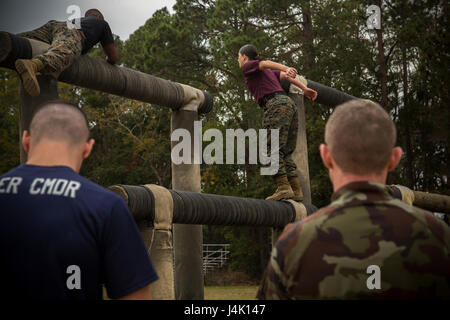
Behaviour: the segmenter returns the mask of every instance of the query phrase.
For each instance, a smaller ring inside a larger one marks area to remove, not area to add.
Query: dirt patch
[[[225,267],[221,269],[206,273],[204,277],[205,285],[210,286],[236,286],[240,285],[247,286],[255,286],[259,285],[260,279],[255,279],[247,275],[245,272],[237,270],[232,270],[228,267]]]

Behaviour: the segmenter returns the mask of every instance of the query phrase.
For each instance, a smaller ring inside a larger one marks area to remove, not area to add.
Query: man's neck
[[[344,186],[348,184],[353,182],[364,181],[368,181],[377,182],[383,184],[385,184],[387,175],[387,172],[379,175],[359,175],[344,173],[339,174],[336,178],[335,176],[332,182],[333,184],[333,191],[335,192]]]
[[[79,161],[73,154],[66,144],[57,142],[46,142],[39,145],[30,150],[29,156],[26,164],[32,165],[45,166],[66,166],[71,168],[78,173],[80,166]]]

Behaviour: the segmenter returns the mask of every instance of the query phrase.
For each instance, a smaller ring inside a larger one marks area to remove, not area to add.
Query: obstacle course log
[[[306,79],[300,76],[296,76],[298,80],[303,83],[309,88],[315,90],[318,94],[315,102],[326,106],[335,107],[350,100],[357,99],[356,97],[335,89],[321,84],[311,80]],[[287,80],[283,80],[281,82],[282,88],[286,91],[284,92],[297,93],[300,89],[293,85]],[[292,91],[292,86],[294,88]]]
[[[58,80],[70,84],[88,88],[148,103],[152,103],[176,110],[186,106],[189,110],[206,113],[212,110],[213,100],[209,93],[189,86],[166,80],[138,71],[123,67],[113,66],[106,62],[83,55],[75,59],[72,65],[59,75]],[[42,42],[21,37],[5,32],[0,32],[0,66],[15,70],[15,60],[20,59],[29,59],[45,51],[50,46]]]
[[[203,299],[203,290],[199,293],[195,294],[189,290],[185,286],[190,283],[198,290],[196,268],[190,269],[190,275],[185,275],[184,270],[188,265],[185,260],[177,266],[175,254],[176,250],[173,237],[175,233],[174,226],[193,225],[199,226],[203,224],[212,225],[271,226],[281,228],[287,224],[304,218],[318,209],[312,205],[304,204],[291,201],[286,202],[234,197],[175,190],[171,190],[155,185],[134,186],[120,185],[115,185],[108,188],[120,195],[126,202],[135,220],[141,231],[153,263],[160,278],[152,287],[156,299]],[[183,279],[176,273],[181,273],[190,280]],[[187,255],[191,252],[187,250]]]
[[[314,101],[318,103],[329,106],[334,107],[346,102],[357,98],[353,96],[340,91],[335,89],[307,79],[307,86],[312,89],[318,92],[317,99]]]
[[[421,208],[425,210],[432,212],[436,212],[450,214],[450,196],[430,193],[418,191],[414,191],[406,187],[397,185],[390,185],[389,188],[391,195],[408,203]]]
[[[173,223],[188,224],[256,226],[261,226],[282,228],[287,224],[303,218],[318,210],[315,206],[311,204],[298,203],[294,201],[271,201],[266,200],[190,192],[175,190],[168,190],[172,196],[173,206]],[[132,213],[137,224],[154,219],[155,205],[155,199],[154,195],[148,195],[153,192],[148,187],[152,185],[140,186],[114,185],[109,188],[124,198]]]
[[[318,210],[314,205],[299,203],[292,201],[270,201],[257,199],[190,192],[174,190],[169,190],[173,203],[173,223],[188,224],[223,225],[283,227],[287,224],[302,218]],[[154,220],[155,202],[154,196],[148,186],[113,185],[110,189],[123,197],[128,205],[137,223],[144,221],[150,221]],[[389,186],[392,196],[407,202],[413,200],[413,204],[426,210],[444,213],[450,213],[450,196],[433,194],[411,190],[402,186]],[[411,194],[418,197],[411,199]]]

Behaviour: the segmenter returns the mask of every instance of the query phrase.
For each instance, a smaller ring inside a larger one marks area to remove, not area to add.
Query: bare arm
[[[150,284],[130,294],[123,297],[119,298],[119,300],[152,300],[152,294]]]
[[[296,78],[289,77],[285,72],[281,72],[280,75],[280,80],[287,80],[291,83],[297,86],[303,90],[307,89],[307,87],[301,82]]]
[[[285,72],[290,76],[294,78],[297,74],[297,70],[295,68],[291,68],[281,64],[268,60],[264,60],[259,63],[259,68],[260,70],[269,69],[279,70],[283,72]]]
[[[305,96],[313,101],[317,98],[317,93],[316,91],[311,89],[306,86],[296,78],[293,78],[289,76],[284,72],[281,72],[280,75],[280,81],[284,80],[288,80],[291,83],[303,90]]]
[[[113,65],[117,63],[119,59],[118,60],[118,56],[116,48],[114,43],[112,43],[105,45],[103,48],[104,51],[107,56],[107,62]]]

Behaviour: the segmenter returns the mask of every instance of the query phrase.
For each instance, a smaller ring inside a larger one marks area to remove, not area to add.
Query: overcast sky
[[[7,31],[13,33],[17,33],[34,29],[42,25],[51,20],[65,21],[71,15],[65,12],[70,5],[75,5],[81,8],[82,16],[87,9],[96,8],[100,10],[109,24],[114,34],[119,35],[122,40],[126,40],[132,33],[146,22],[153,14],[156,10],[167,7],[171,13],[176,0],[86,0],[0,0],[0,31]]]

